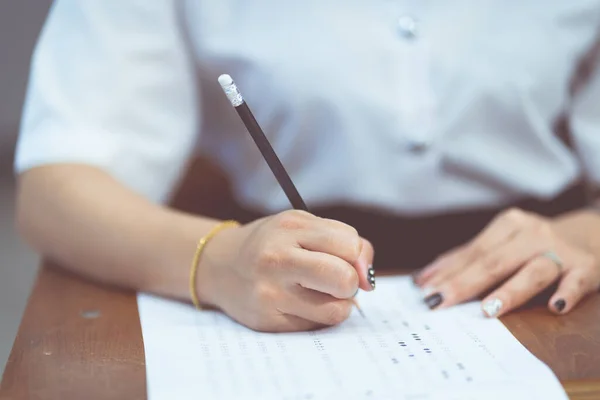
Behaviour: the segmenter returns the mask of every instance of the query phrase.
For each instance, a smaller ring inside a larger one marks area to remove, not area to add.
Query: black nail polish
[[[376,281],[374,267],[373,269],[372,267],[368,269],[368,280],[373,290],[376,286],[375,279]]]
[[[562,312],[566,306],[566,304],[565,300],[561,299],[558,299],[554,304],[555,309],[559,312]]]
[[[430,309],[433,309],[439,306],[443,301],[443,297],[441,293],[435,293],[423,299],[425,302]]]

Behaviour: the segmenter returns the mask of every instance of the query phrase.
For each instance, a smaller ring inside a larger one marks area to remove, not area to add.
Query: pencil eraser
[[[226,95],[229,100],[234,107],[238,107],[240,105],[244,103],[243,98],[236,85],[230,75],[226,74],[222,74],[218,79],[219,83]]]
[[[220,85],[224,88],[225,88],[233,84],[233,80],[230,75],[226,74],[223,74],[219,76],[218,81]]]

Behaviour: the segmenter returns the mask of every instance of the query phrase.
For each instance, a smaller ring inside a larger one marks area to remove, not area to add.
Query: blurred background
[[[0,4],[0,377],[3,372],[37,269],[37,256],[19,239],[14,230],[14,205],[15,185],[12,170],[12,162],[19,124],[22,105],[28,77],[29,62],[33,48],[51,2],[50,0],[2,0]]]

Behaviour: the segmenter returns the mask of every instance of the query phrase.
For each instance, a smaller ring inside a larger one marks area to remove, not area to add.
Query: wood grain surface
[[[551,367],[560,380],[564,382],[580,380],[597,380],[600,384],[600,295],[596,294],[586,299],[567,315],[559,316],[552,315],[544,306],[539,305],[510,314],[502,318],[502,322],[506,325],[516,338],[541,360]],[[598,392],[598,399],[600,399],[600,392]]]
[[[42,267],[27,307],[7,365],[0,389],[0,400],[41,399],[146,399],[146,387],[143,343],[136,302],[134,294],[105,288],[82,280],[51,266]],[[503,322],[529,350],[552,368],[564,385],[572,400],[600,399],[600,295],[594,295],[568,315],[559,317],[551,315],[543,305],[534,305],[503,318]]]
[[[33,399],[129,399],[146,399],[145,362],[141,330],[134,294],[104,288],[84,281],[58,269],[43,266],[40,270],[6,366],[0,390],[0,400]]]

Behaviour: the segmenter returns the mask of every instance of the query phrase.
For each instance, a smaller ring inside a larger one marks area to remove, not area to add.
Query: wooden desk
[[[144,350],[136,302],[134,294],[103,288],[46,266],[41,268],[10,356],[0,388],[0,400],[39,399],[146,399]],[[568,316],[560,317],[551,316],[542,306],[535,306],[506,317],[502,320],[518,339],[532,352],[551,367],[563,383],[572,400],[600,399],[600,295],[595,295],[587,300]]]

